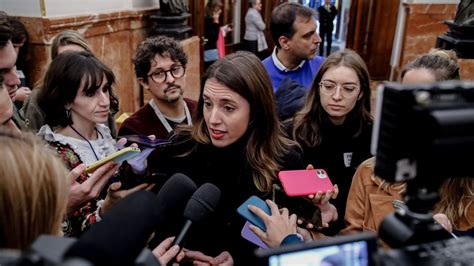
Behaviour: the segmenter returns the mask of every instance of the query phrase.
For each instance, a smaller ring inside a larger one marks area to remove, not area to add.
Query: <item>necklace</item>
[[[92,145],[88,139],[86,138],[77,130],[71,125],[69,125],[70,128],[84,140],[87,142],[91,149],[96,159],[99,160],[99,158],[94,149]],[[95,129],[98,134],[98,135],[102,136],[99,131],[96,130],[98,129]]]

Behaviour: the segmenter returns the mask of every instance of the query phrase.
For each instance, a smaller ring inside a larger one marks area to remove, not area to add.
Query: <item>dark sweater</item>
[[[156,172],[169,176],[177,172],[184,173],[195,181],[198,186],[207,182],[215,184],[221,191],[221,198],[214,214],[203,224],[193,227],[192,233],[188,235],[186,247],[192,250],[199,250],[208,255],[215,256],[226,250],[231,253],[236,265],[248,265],[252,259],[255,246],[241,237],[240,233],[244,224],[245,220],[238,215],[236,210],[240,204],[253,194],[263,198],[271,198],[271,193],[267,195],[257,190],[252,180],[251,169],[245,157],[245,146],[248,140],[244,138],[226,148],[217,148],[211,145],[195,145],[194,141],[187,141],[179,144],[180,148],[170,146],[161,151],[160,158],[150,163]],[[282,170],[303,169],[300,152],[295,150],[286,156],[285,161],[282,165]],[[186,150],[185,146],[195,148],[192,153],[184,157],[174,157],[169,155]],[[174,224],[182,225],[182,221],[178,219]],[[169,232],[170,236],[178,232]]]
[[[168,139],[169,134],[164,126],[155,113],[154,109],[148,104],[147,104],[142,107],[136,112],[124,121],[120,128],[118,135],[121,136],[134,134],[145,135],[147,136],[152,135],[159,139]],[[194,117],[196,113],[197,107],[197,103],[189,98],[183,98],[188,107],[192,117]],[[173,122],[168,120],[171,127],[174,128],[177,124]],[[188,123],[185,120],[184,123]]]
[[[328,121],[321,127],[322,140],[320,145],[316,147],[309,147],[301,143],[303,150],[303,160],[305,164],[312,164],[315,169],[325,169],[333,184],[337,184],[339,189],[339,194],[337,199],[331,201],[337,209],[338,213],[338,220],[330,224],[329,228],[322,230],[326,235],[336,235],[344,226],[344,218],[346,203],[353,176],[360,163],[371,157],[370,150],[372,128],[372,124],[365,124],[360,134],[354,137],[358,127],[357,122],[352,119],[348,118],[343,125],[337,126]]]

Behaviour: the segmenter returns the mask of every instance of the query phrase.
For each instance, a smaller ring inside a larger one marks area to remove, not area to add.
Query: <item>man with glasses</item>
[[[184,89],[186,85],[186,67],[188,58],[180,44],[173,39],[163,36],[159,36],[146,39],[138,48],[134,60],[135,72],[139,82],[142,87],[150,92],[152,96],[152,100],[131,116],[124,121],[119,131],[119,136],[132,134],[149,135],[155,135],[157,138],[166,139],[178,124],[183,124],[192,125],[192,118],[198,104],[194,101],[183,97]]]

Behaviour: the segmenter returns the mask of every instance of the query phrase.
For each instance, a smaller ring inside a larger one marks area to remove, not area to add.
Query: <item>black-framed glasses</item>
[[[338,88],[340,88],[340,92],[343,98],[349,98],[353,97],[358,94],[360,87],[356,85],[352,84],[344,84],[340,85],[330,81],[323,81],[319,83],[320,87],[320,92],[323,94],[328,95],[332,95],[336,92]]]
[[[166,82],[168,76],[168,72],[171,74],[174,79],[177,79],[183,77],[185,73],[185,68],[181,65],[174,65],[176,66],[172,66],[169,70],[162,70],[154,72],[147,75],[156,83],[162,83]]]

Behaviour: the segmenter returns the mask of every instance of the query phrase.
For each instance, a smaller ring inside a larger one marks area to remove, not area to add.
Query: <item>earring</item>
[[[66,116],[69,122],[70,120],[71,122],[71,110],[70,109],[66,109]]]

